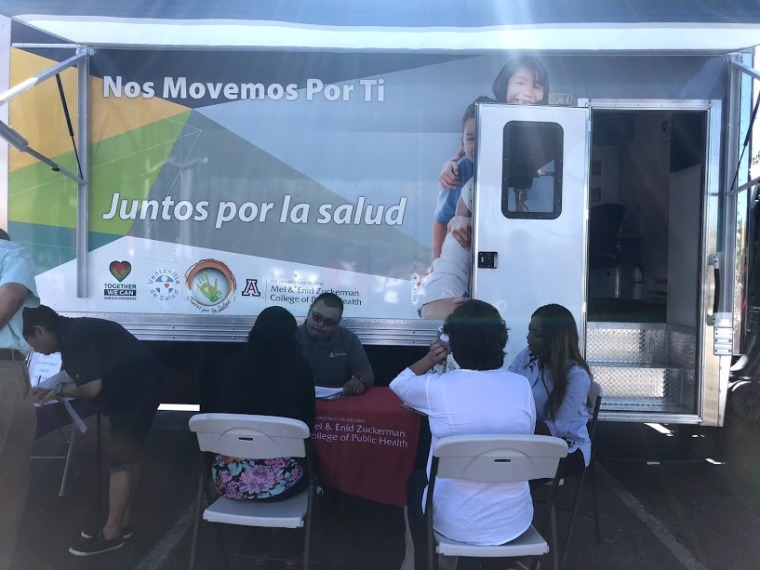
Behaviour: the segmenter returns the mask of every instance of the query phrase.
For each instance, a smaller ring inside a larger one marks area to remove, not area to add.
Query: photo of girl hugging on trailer
[[[532,56],[522,56],[511,59],[503,66],[493,83],[493,90],[496,100],[481,96],[468,106],[462,118],[462,131],[459,155],[445,162],[439,179],[441,184],[433,227],[432,253],[433,261],[425,276],[421,279],[415,307],[423,319],[443,319],[469,296],[472,259],[470,248],[471,232],[472,188],[474,169],[477,104],[487,102],[505,102],[511,104],[546,104],[549,96],[549,79],[546,69],[540,60]]]

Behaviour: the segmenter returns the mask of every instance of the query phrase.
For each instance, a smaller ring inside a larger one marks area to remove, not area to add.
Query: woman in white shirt
[[[439,438],[454,435],[497,433],[532,434],[535,427],[535,407],[529,383],[525,378],[502,368],[507,337],[506,325],[494,307],[482,301],[468,300],[455,309],[445,321],[443,330],[448,337],[448,345],[442,341],[433,342],[424,357],[403,371],[391,382],[390,387],[406,404],[429,416],[433,447]],[[480,545],[495,545],[504,543],[521,535],[531,524],[533,510],[528,483],[484,484],[451,479],[438,479],[435,489],[434,529],[453,540]],[[426,567],[424,520],[417,505],[424,504],[424,495],[409,506],[409,525],[415,545],[415,567],[420,570]],[[436,365],[444,363],[450,351],[460,368],[441,373],[431,371]]]

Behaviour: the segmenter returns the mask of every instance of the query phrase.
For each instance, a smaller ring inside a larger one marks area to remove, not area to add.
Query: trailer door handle
[[[478,252],[477,261],[477,267],[480,269],[495,269],[497,266],[497,262],[498,252]]]
[[[714,315],[718,313],[720,301],[720,292],[721,288],[720,273],[720,269],[717,263],[713,268],[714,278],[714,294],[712,314]]]
[[[712,310],[711,314],[706,315],[708,324],[713,324],[712,321],[714,317],[718,312],[720,308],[720,293],[721,289],[720,278],[720,259],[718,254],[711,254],[708,258],[707,263],[713,267],[713,297]]]

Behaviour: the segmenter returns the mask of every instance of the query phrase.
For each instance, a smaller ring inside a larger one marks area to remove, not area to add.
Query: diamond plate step
[[[603,386],[604,392],[602,411],[632,411],[695,410],[695,373],[693,369],[656,366],[632,366],[589,363],[595,380]]]
[[[588,362],[630,365],[657,365],[665,367],[694,368],[696,360],[696,334],[670,328],[663,324],[632,324],[616,325],[612,323],[588,323],[586,339],[586,357]]]

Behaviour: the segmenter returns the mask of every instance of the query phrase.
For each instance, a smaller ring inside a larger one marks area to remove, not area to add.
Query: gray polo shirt
[[[305,323],[298,327],[298,339],[303,354],[309,362],[314,375],[315,385],[320,386],[342,386],[355,374],[371,369],[370,363],[361,343],[355,334],[342,326],[338,325],[329,339],[323,342],[315,342],[308,336]]]

